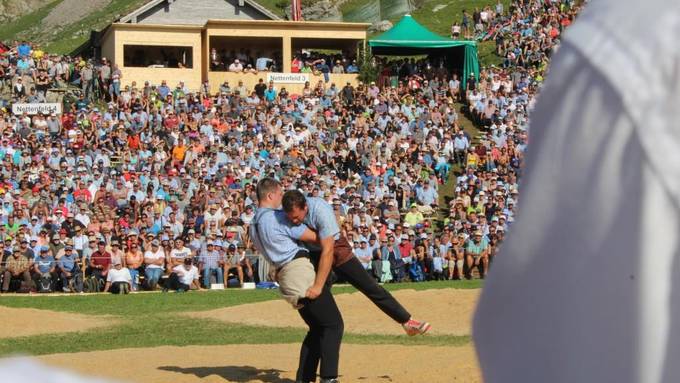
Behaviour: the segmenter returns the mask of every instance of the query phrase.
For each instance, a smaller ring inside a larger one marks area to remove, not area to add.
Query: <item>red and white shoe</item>
[[[425,334],[429,329],[430,331],[431,325],[427,322],[423,322],[411,319],[402,325],[403,329],[409,336],[421,335]]]

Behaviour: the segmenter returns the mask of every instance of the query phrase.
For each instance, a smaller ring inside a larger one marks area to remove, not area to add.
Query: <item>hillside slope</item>
[[[14,19],[30,13],[44,6],[53,0],[0,0],[0,24],[5,24]]]
[[[0,30],[0,40],[26,39],[37,43],[43,48],[50,52],[61,53],[67,53],[72,51],[88,39],[91,30],[100,30],[116,19],[143,5],[147,0],[58,0],[44,1],[30,0],[39,5],[25,13],[19,13],[3,26]],[[12,6],[16,3],[24,2],[27,0],[5,0],[2,2]]]

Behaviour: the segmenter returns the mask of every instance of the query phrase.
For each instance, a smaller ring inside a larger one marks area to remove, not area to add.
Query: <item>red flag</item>
[[[291,0],[291,4],[292,10],[291,14],[293,22],[294,21],[298,21],[302,20],[301,9],[301,0]]]

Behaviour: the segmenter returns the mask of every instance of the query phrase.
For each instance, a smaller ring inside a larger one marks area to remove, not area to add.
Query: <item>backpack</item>
[[[418,262],[414,262],[409,269],[410,279],[415,282],[419,282],[424,280],[424,275],[423,270],[421,266]]]
[[[85,279],[83,283],[83,291],[89,293],[97,293],[102,291],[104,286],[103,281],[99,279],[94,276],[90,276]]]
[[[434,257],[433,258],[433,262],[432,267],[434,272],[439,272],[439,273],[443,272],[444,267],[445,263],[442,257],[436,256]]]
[[[393,280],[393,278],[391,270],[391,266],[389,262],[382,262],[381,264],[380,277],[380,282],[383,283],[389,282]]]
[[[77,273],[73,275],[73,277],[68,281],[68,285],[67,287],[71,292],[75,292],[79,293],[83,291],[84,287],[84,283],[82,275],[82,273]]]
[[[38,280],[37,285],[37,291],[40,293],[48,293],[52,292],[52,287],[53,289],[52,282],[53,284],[52,278],[50,274],[42,274]]]

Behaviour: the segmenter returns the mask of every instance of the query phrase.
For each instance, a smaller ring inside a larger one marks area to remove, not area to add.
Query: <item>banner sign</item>
[[[269,72],[271,73],[267,73],[267,82],[272,81],[275,83],[299,84],[303,84],[308,81],[310,77],[308,73],[273,73]]]
[[[50,113],[61,114],[62,112],[62,105],[59,103],[16,103],[12,105],[12,112],[16,115],[20,115],[24,113],[24,112],[30,115],[34,115],[40,113],[47,115],[52,114]]]

